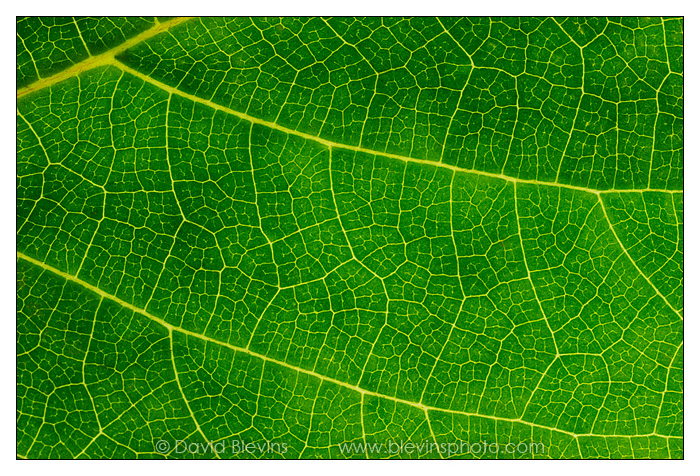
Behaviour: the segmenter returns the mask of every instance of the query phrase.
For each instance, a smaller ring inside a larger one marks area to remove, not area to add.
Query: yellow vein
[[[175,361],[174,344],[173,329],[171,328],[167,330],[169,330],[169,336],[171,356],[172,365],[176,382],[179,390],[183,398],[185,404],[188,410],[197,430],[203,438],[205,442],[209,442],[198,422],[197,418],[191,408],[188,400],[186,396],[179,378],[179,374],[176,365]],[[213,452],[218,460],[220,458],[217,452]]]
[[[440,412],[470,417],[476,417],[499,421],[522,424],[568,435],[574,438],[581,436],[590,436],[611,437],[615,436],[626,437],[655,436],[667,439],[678,438],[670,436],[653,433],[641,435],[622,435],[578,434],[518,419],[492,416],[434,407],[378,393],[305,369],[275,359],[244,348],[238,347],[180,327],[174,326],[142,309],[135,306],[90,284],[75,276],[71,275],[17,251],[17,257],[21,259],[89,290],[101,297],[116,303],[157,323],[166,328],[169,333],[176,332],[219,346],[225,347],[239,353],[243,353],[251,356],[319,379],[360,393],[363,399],[367,395],[392,401],[396,403],[411,406],[426,412]]]
[[[424,412],[426,420],[427,421],[431,436],[436,446],[439,444],[432,426],[428,412],[427,408]],[[438,453],[441,459],[444,459],[442,452],[438,450]]]
[[[534,296],[546,324],[551,334],[556,351],[556,355],[555,359],[561,356],[559,351],[554,332],[550,325],[539,298],[537,294],[537,291],[530,271],[525,252],[520,223],[518,208],[517,193],[517,184],[515,184],[513,188],[514,192],[514,200],[515,220],[518,232],[518,236],[524,264],[526,269],[528,281],[532,287]]]
[[[192,17],[178,17],[163,23],[158,24],[134,37],[129,39],[112,49],[95,56],[89,56],[87,59],[49,77],[43,78],[36,82],[17,90],[17,99],[32,92],[40,90],[93,68],[114,63],[114,57],[126,50],[154,36],[164,32],[190,19]]]
[[[72,17],[72,20],[75,26],[79,36],[88,56],[89,57],[93,56],[92,55],[83,37],[75,17]]]
[[[116,55],[137,44],[192,18],[190,17],[180,17],[157,25],[111,50],[102,54],[90,58],[48,78],[43,79],[17,91],[17,98],[52,85],[88,70],[99,66],[112,65],[168,92],[190,100],[238,117],[254,124],[259,124],[285,133],[295,135],[331,147],[339,148],[374,155],[379,155],[407,162],[442,168],[462,173],[469,173],[513,182],[543,186],[552,186],[596,194],[612,192],[682,192],[682,190],[669,190],[648,188],[644,189],[616,190],[597,190],[579,186],[558,183],[516,178],[504,175],[489,172],[463,168],[439,162],[403,156],[335,142],[281,126],[279,124],[254,117],[179,90],[142,73],[116,60]]]
[[[362,436],[364,444],[365,457],[369,459],[369,456],[367,450],[367,441],[365,428],[364,421],[364,398],[365,394],[363,393],[361,394],[360,405],[360,420],[362,432]]]
[[[683,320],[683,316],[669,303],[667,299],[657,288],[639,267],[635,261],[628,252],[626,248],[622,243],[615,230],[607,213],[606,209],[600,196],[598,197],[601,208],[609,226],[609,227],[618,243],[624,253],[639,273],[649,284],[654,290],[663,300],[673,312],[677,314],[680,319]]]
[[[349,150],[356,152],[387,157],[411,163],[443,168],[456,172],[473,174],[513,182],[543,186],[551,186],[571,189],[596,194],[611,192],[645,192],[649,191],[664,192],[676,192],[681,190],[642,189],[630,190],[616,190],[602,191],[579,186],[516,178],[500,174],[476,170],[467,169],[439,162],[403,156],[386,152],[381,152],[356,146],[339,143],[285,127],[273,122],[267,121],[226,107],[209,100],[201,98],[177,89],[140,72],[114,59],[108,63],[166,91],[212,108],[235,116],[252,123],[261,125],[284,133],[293,135],[317,142],[328,147]]]
[[[37,133],[29,121],[22,115],[17,108],[16,113],[27,125],[29,129],[36,138],[38,143],[44,154],[46,158],[48,164],[52,163],[49,157],[49,154],[44,146],[40,136]]]
[[[20,40],[21,41],[25,51],[28,53],[31,59],[31,63],[35,70],[37,79],[41,77],[37,67],[36,61],[31,51],[26,45],[25,40],[18,35],[17,36]],[[18,55],[19,57],[19,52]]]

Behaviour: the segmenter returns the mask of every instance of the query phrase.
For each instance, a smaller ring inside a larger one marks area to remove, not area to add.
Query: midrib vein
[[[240,112],[206,99],[201,98],[185,92],[161,82],[128,66],[113,58],[111,62],[107,63],[143,80],[165,91],[235,116],[254,124],[258,124],[278,131],[307,139],[318,143],[330,148],[338,148],[368,154],[381,156],[399,160],[406,162],[447,169],[455,172],[473,174],[517,183],[565,188],[594,194],[620,192],[662,192],[667,193],[682,192],[682,190],[669,190],[648,188],[644,189],[616,190],[598,190],[572,185],[516,178],[501,174],[463,168],[439,162],[409,157],[336,142],[282,126],[274,122],[268,121]]]
[[[367,395],[418,408],[424,412],[434,411],[470,417],[475,417],[507,422],[524,424],[533,427],[565,434],[574,438],[591,436],[606,437],[621,437],[628,438],[633,437],[654,436],[666,439],[683,438],[652,433],[641,435],[626,435],[578,434],[518,419],[512,419],[459,411],[449,409],[434,407],[382,394],[361,388],[318,373],[313,371],[297,367],[282,361],[277,360],[250,350],[211,338],[168,323],[144,310],[137,307],[86,282],[76,276],[71,275],[33,258],[17,251],[17,257],[56,275],[81,286],[93,292],[99,296],[114,302],[159,324],[167,329],[169,333],[176,332],[189,336],[251,356],[319,379],[360,393],[363,397]]]
[[[76,64],[60,72],[42,79],[29,85],[19,89],[16,94],[18,99],[32,92],[45,88],[86,71],[101,66],[115,63],[115,56],[132,47],[150,38],[192,18],[190,17],[178,17],[162,23],[157,23],[156,25],[129,39],[117,46],[105,52],[95,56],[90,56],[89,50],[87,50],[89,57],[83,61]]]
[[[641,189],[617,190],[599,190],[573,185],[517,178],[501,174],[471,169],[467,169],[439,162],[409,157],[331,141],[309,134],[291,129],[273,122],[264,120],[226,107],[209,100],[198,97],[161,82],[126,65],[115,58],[116,55],[137,44],[192,18],[190,17],[180,17],[158,25],[105,53],[88,59],[62,72],[21,89],[17,91],[17,99],[29,93],[49,86],[90,69],[101,66],[113,66],[165,91],[235,116],[254,124],[258,124],[278,131],[307,139],[321,144],[330,148],[338,148],[363,153],[382,156],[407,162],[442,168],[461,173],[466,173],[503,180],[515,183],[559,187],[598,195],[602,193],[662,192],[667,193],[683,192],[680,190],[670,190],[649,188]]]

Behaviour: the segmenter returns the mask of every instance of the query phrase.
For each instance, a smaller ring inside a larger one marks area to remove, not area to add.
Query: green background
[[[17,22],[17,453],[20,458],[250,458],[441,457],[445,454],[343,454],[341,443],[434,442],[544,443],[544,453],[454,454],[458,458],[683,458],[683,21],[675,18],[191,18],[19,18]],[[157,441],[285,443],[288,452],[159,452]],[[61,82],[51,82],[51,76],[76,65],[88,65]]]

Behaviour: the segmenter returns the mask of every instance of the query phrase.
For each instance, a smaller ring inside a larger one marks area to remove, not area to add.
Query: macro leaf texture
[[[683,20],[678,18],[31,18],[17,19],[17,455],[26,459],[128,458],[683,458]]]

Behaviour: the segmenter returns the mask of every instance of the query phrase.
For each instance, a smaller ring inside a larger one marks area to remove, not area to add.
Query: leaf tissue
[[[683,20],[679,18],[167,18],[26,17],[17,19],[17,453],[19,458],[327,458],[683,458]]]

